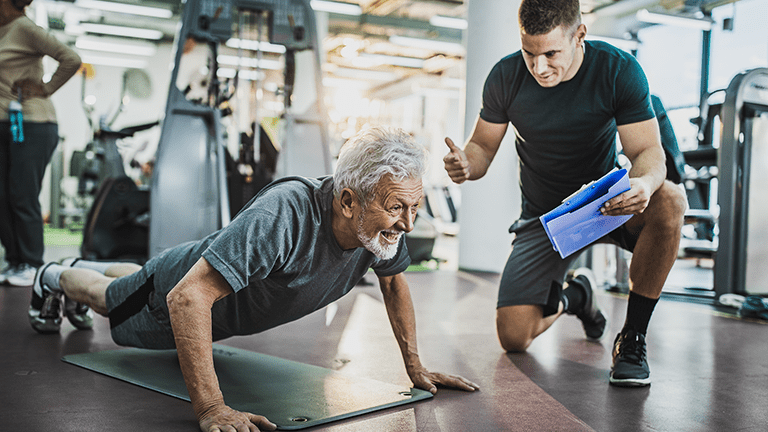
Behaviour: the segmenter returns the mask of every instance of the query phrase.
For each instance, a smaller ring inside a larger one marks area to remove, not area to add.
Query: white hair
[[[401,181],[411,178],[421,178],[426,170],[426,152],[423,146],[417,144],[410,135],[401,129],[376,126],[364,129],[348,140],[341,148],[334,177],[334,194],[338,197],[343,189],[348,188],[355,192],[365,207],[373,198],[375,188],[381,178],[388,174],[396,181]]]

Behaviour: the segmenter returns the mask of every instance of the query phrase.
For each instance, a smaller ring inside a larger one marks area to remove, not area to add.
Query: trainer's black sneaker
[[[618,334],[614,342],[613,357],[613,361],[609,380],[612,385],[628,387],[638,387],[650,385],[650,372],[646,357],[646,344],[644,335],[631,328],[624,330]]]
[[[42,282],[42,275],[49,264],[39,268],[34,278],[31,302],[28,312],[29,320],[34,330],[40,333],[59,333],[61,322],[61,305],[60,294],[53,292],[44,286]]]
[[[93,313],[88,305],[71,300],[64,295],[64,307],[65,315],[70,322],[79,330],[87,330],[93,328]],[[80,258],[66,258],[59,263],[63,266],[73,267]]]
[[[579,268],[574,272],[573,277],[568,283],[570,287],[581,289],[584,294],[584,306],[578,311],[574,313],[582,323],[587,339],[594,341],[600,340],[604,335],[607,324],[607,320],[597,305],[596,299],[593,292],[593,287],[597,286],[591,270],[586,268]]]

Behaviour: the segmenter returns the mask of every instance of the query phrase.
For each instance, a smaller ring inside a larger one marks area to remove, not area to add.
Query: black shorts
[[[154,278],[151,267],[145,266],[136,273],[116,279],[107,287],[106,298],[112,338],[118,345],[150,349],[175,349],[175,343],[165,298],[155,289]]]
[[[559,306],[563,283],[567,272],[573,262],[581,253],[575,253],[563,259],[553,247],[539,219],[521,219],[515,222],[509,230],[517,235],[512,244],[512,249],[502,274],[498,296],[497,308],[516,305],[542,305],[545,316],[556,314]],[[614,244],[627,250],[633,251],[638,237],[630,232],[623,225],[602,238],[597,242]]]

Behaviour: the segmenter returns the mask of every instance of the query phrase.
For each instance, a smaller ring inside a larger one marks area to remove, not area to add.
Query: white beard
[[[383,239],[378,238],[372,238],[365,234],[363,228],[362,223],[364,212],[362,212],[359,219],[357,236],[365,248],[367,250],[374,254],[378,258],[384,260],[392,259],[397,253],[400,237],[403,233],[398,233],[398,241],[393,244],[386,243]]]

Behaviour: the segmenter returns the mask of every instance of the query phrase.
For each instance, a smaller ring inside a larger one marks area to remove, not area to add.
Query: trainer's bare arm
[[[417,349],[415,315],[408,285],[405,276],[401,273],[396,275],[387,277],[379,277],[380,285],[389,319],[396,339],[401,351],[407,372],[415,387],[435,393],[438,385],[456,388],[467,391],[473,391],[479,389],[478,385],[471,382],[462,377],[428,371],[421,363]]]
[[[658,125],[656,117],[645,121],[618,126],[618,132],[624,153],[629,159],[632,165],[629,175],[631,189],[606,202],[601,210],[604,214],[612,216],[635,214],[643,213],[647,207],[654,192],[660,188],[666,177],[665,155],[661,143]]]
[[[450,152],[443,158],[445,169],[453,182],[460,184],[467,180],[477,180],[485,175],[498,150],[502,140],[506,133],[508,125],[507,123],[499,124],[487,122],[478,116],[470,138],[462,150],[449,138],[444,138]]]
[[[252,430],[256,428],[263,430],[275,430],[276,426],[263,417],[249,413],[236,411],[225,405],[214,368],[212,349],[212,326],[211,309],[214,303],[233,292],[226,280],[202,257],[167,295],[167,301],[181,369],[193,407],[202,431],[209,432],[224,430]]]

